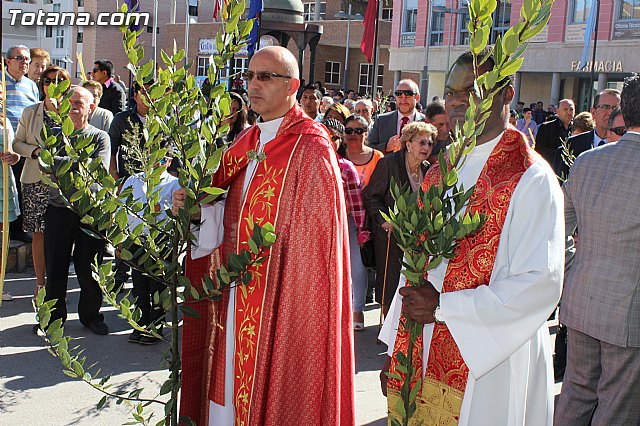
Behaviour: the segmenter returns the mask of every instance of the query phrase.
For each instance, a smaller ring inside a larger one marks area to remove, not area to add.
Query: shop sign
[[[415,41],[416,37],[415,33],[404,33],[406,34],[401,34],[400,45],[400,47],[414,47],[415,45]]]
[[[583,22],[583,24],[574,24],[566,26],[565,37],[565,42],[584,42],[584,34],[586,26]]]
[[[199,41],[198,55],[201,56],[215,55],[219,53],[216,45],[216,38],[200,38]],[[270,46],[278,45],[278,40],[274,37],[269,35],[261,36],[259,48]],[[243,46],[233,57],[240,58],[244,58],[248,57],[247,46]]]
[[[596,61],[594,62],[590,61],[586,62],[585,66],[578,61],[571,61],[571,71],[576,72],[591,72],[592,70],[596,72],[623,72],[623,65],[622,61]]]
[[[612,39],[629,39],[640,38],[640,19],[635,21],[623,21],[615,22],[614,27],[613,35]]]

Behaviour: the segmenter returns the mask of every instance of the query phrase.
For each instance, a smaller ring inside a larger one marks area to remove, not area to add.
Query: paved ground
[[[4,302],[0,308],[0,425],[14,426],[45,425],[49,426],[76,425],[101,425],[110,426],[126,423],[128,415],[127,406],[108,403],[99,413],[95,408],[102,395],[88,385],[63,375],[60,362],[49,354],[41,338],[32,334],[32,328],[35,323],[31,302],[35,283],[32,270],[21,274],[8,274],[4,287],[14,295],[14,301]],[[103,308],[111,333],[107,336],[96,336],[81,325],[76,314],[79,289],[74,275],[69,283],[68,301],[69,317],[66,323],[66,334],[76,338],[75,343],[83,347],[89,363],[96,362],[103,372],[112,374],[111,383],[120,388],[130,390],[140,387],[146,388],[143,395],[152,396],[167,376],[167,371],[160,366],[166,346],[145,346],[127,343],[130,331],[125,321],[117,317],[115,309]],[[376,345],[378,310],[371,306],[366,314],[367,329],[356,334],[357,370],[356,378],[357,396],[357,420],[359,425],[386,425],[386,401],[380,392],[378,374],[385,345]]]
[[[63,375],[60,362],[48,353],[41,338],[32,334],[32,327],[35,323],[31,302],[35,283],[31,270],[21,274],[9,274],[4,287],[16,297],[13,302],[4,302],[0,309],[0,425],[20,426],[41,425],[53,426],[72,425],[118,425],[128,421],[127,407],[110,402],[99,413],[95,408],[102,395],[88,385]],[[113,309],[103,308],[111,333],[107,336],[96,336],[79,323],[76,310],[79,291],[77,282],[73,274],[70,280],[68,298],[69,318],[66,324],[66,333],[76,338],[75,343],[83,347],[89,363],[96,362],[103,372],[112,374],[112,382],[116,388],[130,390],[140,387],[146,388],[143,396],[152,396],[168,375],[161,365],[166,346],[144,346],[128,343],[129,328]],[[358,425],[386,425],[386,400],[380,392],[378,376],[386,346],[376,344],[379,311],[375,305],[369,305],[366,314],[366,329],[356,334],[356,404]],[[161,415],[161,409],[157,409],[157,416]],[[558,383],[556,393],[561,389]]]

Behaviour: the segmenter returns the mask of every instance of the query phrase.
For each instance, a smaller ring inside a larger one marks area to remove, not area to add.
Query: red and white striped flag
[[[227,0],[215,0],[215,2],[213,14],[213,18],[214,20],[218,20],[219,15],[220,11],[225,9],[227,4]]]

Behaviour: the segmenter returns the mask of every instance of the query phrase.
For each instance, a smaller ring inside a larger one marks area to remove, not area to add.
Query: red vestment
[[[223,156],[220,169],[214,177],[214,186],[229,188],[224,217],[225,236],[222,248],[223,261],[232,252],[246,247],[250,223],[264,219],[274,223],[277,238],[259,279],[254,279],[246,288],[253,301],[244,300],[240,288],[236,293],[236,328],[234,401],[224,401],[235,405],[235,422],[250,425],[351,425],[355,423],[354,398],[354,360],[351,324],[351,300],[347,220],[339,168],[325,129],[307,116],[295,105],[285,116],[274,140],[265,146],[266,159],[260,162],[243,198],[242,194],[248,151],[257,149],[259,134],[255,127],[239,137]],[[183,377],[180,415],[191,417],[198,424],[206,424],[209,400],[223,404],[224,383],[226,320],[228,300],[226,291],[223,300],[211,303],[199,302],[201,318],[185,320],[183,335]],[[215,253],[210,257],[187,262],[187,273],[195,284],[215,263]],[[231,243],[232,224],[238,224],[237,245]],[[237,308],[251,302],[251,315]],[[238,355],[251,361],[238,365]],[[239,375],[248,378],[248,383],[239,380]]]

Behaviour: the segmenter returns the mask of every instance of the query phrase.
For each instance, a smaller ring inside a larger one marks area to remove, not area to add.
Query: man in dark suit
[[[116,83],[112,77],[113,73],[113,65],[111,61],[105,60],[98,60],[94,62],[94,66],[92,73],[94,79],[103,85],[103,93],[100,102],[99,107],[106,109],[112,112],[114,116],[118,113],[125,110],[126,100],[126,93],[120,84]]]
[[[569,138],[568,143],[568,147],[575,159],[582,153],[590,149],[604,144],[608,142],[607,136],[608,128],[608,123],[612,110],[620,105],[620,91],[613,89],[607,89],[595,95],[594,104],[590,111],[596,124],[595,130]],[[554,170],[558,176],[565,177],[568,175],[569,167],[562,158],[562,146],[556,150],[552,165]]]
[[[556,151],[561,145],[562,140],[566,140],[570,135],[570,130],[571,123],[575,114],[575,109],[574,102],[570,99],[564,99],[559,102],[559,106],[557,110],[557,115],[549,121],[543,123],[538,127],[535,145],[535,149],[550,165],[553,162]]]
[[[561,318],[568,329],[567,369],[555,414],[554,424],[558,426],[595,425],[637,425],[640,418],[640,280],[640,218],[637,214],[637,207],[640,203],[640,174],[634,172],[640,160],[640,78],[637,74],[625,80],[621,97],[621,107],[626,132],[618,142],[594,148],[577,158],[564,185],[566,233],[570,237],[577,227],[579,231],[579,242],[566,276],[562,299]],[[600,96],[600,105],[606,101]],[[570,249],[568,260],[574,251]]]
[[[394,152],[401,149],[401,144],[399,138],[402,129],[407,124],[416,121],[425,121],[425,116],[416,109],[416,104],[420,101],[419,88],[416,82],[410,79],[405,79],[400,81],[396,87],[395,94],[397,109],[391,112],[379,115],[376,119],[372,128],[368,136],[369,145],[374,148],[384,153]]]

